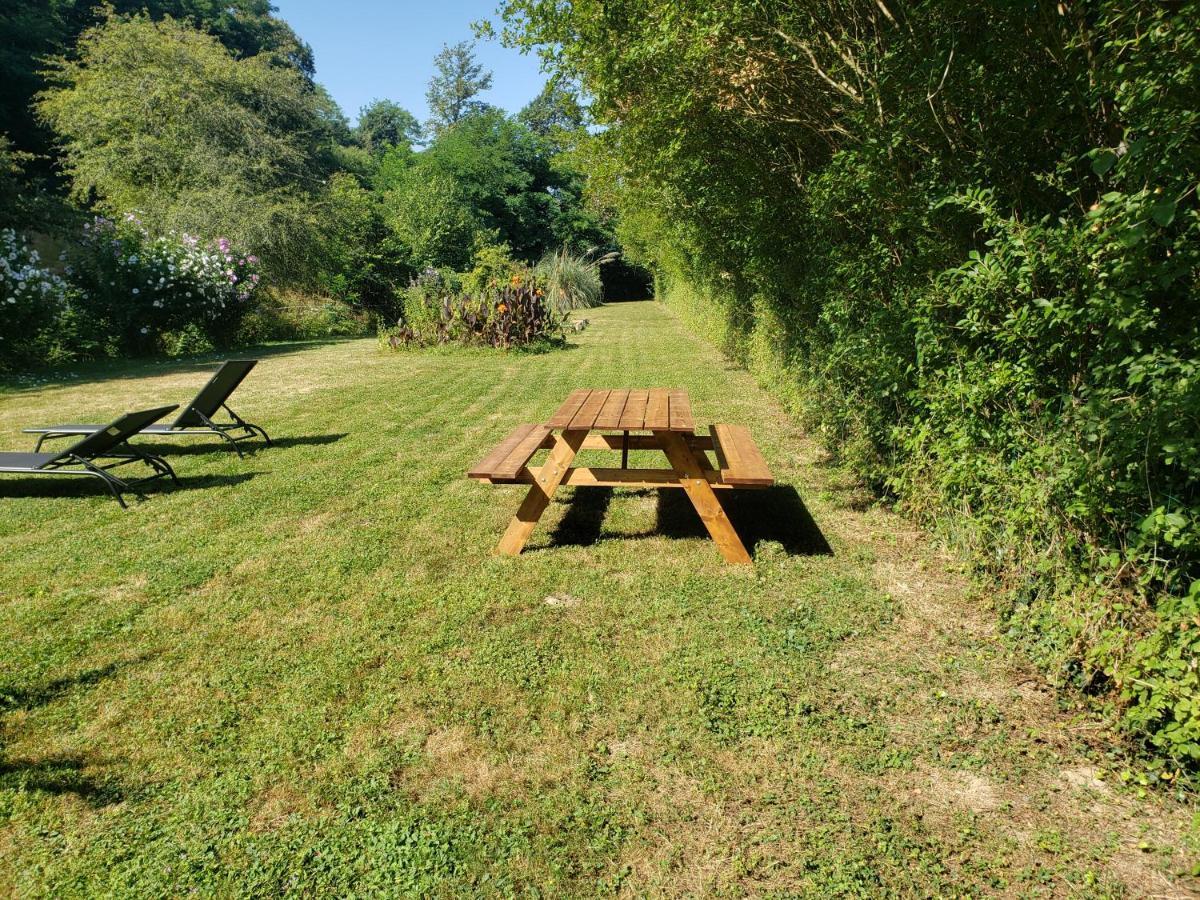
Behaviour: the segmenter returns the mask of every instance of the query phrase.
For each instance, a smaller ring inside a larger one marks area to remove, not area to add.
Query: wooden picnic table
[[[738,425],[712,425],[708,435],[697,435],[689,397],[683,389],[656,389],[634,390],[581,389],[573,391],[546,423],[519,425],[468,473],[468,477],[490,484],[528,483],[532,486],[496,548],[502,554],[519,555],[559,486],[684,489],[724,558],[731,563],[750,564],[751,558],[716,497],[716,491],[737,487],[760,488],[774,484],[770,471],[747,429]],[[605,450],[621,452],[621,467],[572,467],[579,450]],[[660,450],[665,454],[668,468],[628,468],[629,450]],[[550,452],[542,465],[531,465],[535,453],[544,449]],[[709,451],[716,457],[715,466],[708,458]]]

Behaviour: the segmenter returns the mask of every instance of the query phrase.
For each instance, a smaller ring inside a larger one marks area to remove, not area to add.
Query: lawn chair
[[[178,404],[125,414],[106,426],[100,426],[72,445],[56,453],[42,453],[0,452],[0,474],[80,476],[100,479],[123,508],[128,508],[121,494],[131,492],[144,499],[139,487],[161,477],[169,477],[178,485],[178,480],[170,465],[159,457],[142,451],[127,443],[128,439],[178,408]],[[141,461],[154,470],[154,475],[134,481],[126,481],[111,473],[111,469]]]
[[[157,437],[172,437],[215,434],[231,444],[240,457],[244,456],[237,442],[261,436],[269,447],[272,442],[263,428],[243,420],[227,406],[227,400],[255,365],[258,360],[227,360],[171,424],[156,424],[147,426],[140,433]],[[40,435],[34,450],[39,452],[46,439],[93,433],[102,427],[97,424],[64,424],[51,426],[24,429],[25,433]],[[232,422],[217,422],[212,419],[222,407],[231,418]]]

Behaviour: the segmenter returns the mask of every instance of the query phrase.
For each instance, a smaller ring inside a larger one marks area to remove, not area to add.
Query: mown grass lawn
[[[8,478],[0,482],[0,892],[52,896],[219,894],[835,894],[1181,895],[1194,886],[1197,828],[1187,803],[1117,787],[1102,731],[1065,708],[997,639],[993,613],[903,519],[865,503],[755,384],[652,303],[601,308],[570,349],[546,354],[380,353],[372,340],[274,348],[240,390],[235,409],[268,428],[279,443],[242,461],[213,442],[164,447],[184,483],[124,512],[90,486]],[[517,422],[542,420],[573,387],[687,387],[699,420],[747,423],[785,488],[739,508],[743,526],[759,538],[753,568],[727,567],[676,494],[562,492],[520,559],[489,554],[524,489],[479,486],[464,471]],[[25,449],[21,426],[186,400],[204,379],[207,362],[103,366],[0,394],[0,446]]]

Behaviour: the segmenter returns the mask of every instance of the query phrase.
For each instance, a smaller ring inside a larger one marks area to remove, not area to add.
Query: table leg
[[[505,555],[519,555],[567,472],[588,432],[584,430],[566,430],[555,436],[555,443],[546,462],[538,471],[533,484],[497,546],[495,552]]]
[[[679,432],[654,432],[668,459],[679,477],[679,481],[725,560],[737,564],[751,564],[751,558],[720,504],[718,498],[705,477],[699,462],[684,438]]]

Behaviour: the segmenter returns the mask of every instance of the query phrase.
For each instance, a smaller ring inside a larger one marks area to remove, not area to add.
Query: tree
[[[404,144],[411,146],[422,141],[422,129],[417,119],[412,113],[390,100],[376,99],[360,109],[358,125],[355,130],[355,137],[361,146],[375,154],[383,154],[388,148]]]
[[[292,68],[311,81],[314,69],[313,52],[284,21],[275,16],[270,0],[74,0],[6,0],[0,6],[0,96],[0,133],[7,133],[18,150],[46,156],[51,149],[50,136],[37,123],[31,109],[31,99],[45,87],[43,60],[48,56],[67,53],[82,32],[104,21],[109,13],[128,14],[143,12],[155,21],[168,16],[186,20],[214,36],[238,57],[265,55],[276,65]],[[38,163],[49,172],[48,159]]]
[[[554,144],[497,109],[488,109],[465,117],[457,126],[442,133],[415,160],[416,168],[452,179],[485,228],[496,232],[511,248],[515,257],[533,263],[565,242],[577,248],[607,243],[582,203],[582,176],[572,168],[565,156],[556,156]]]
[[[113,16],[82,34],[74,58],[55,60],[50,74],[52,87],[39,96],[38,113],[57,135],[74,197],[112,214],[136,210],[150,227],[229,237],[264,254],[276,268],[275,274],[297,274],[306,263],[313,227],[310,200],[322,190],[329,171],[339,114],[332,102],[294,68],[275,65],[265,54],[238,60],[214,37],[169,17],[156,22],[141,15],[129,19]]]
[[[565,85],[563,80],[555,78],[547,82],[538,96],[523,108],[517,116],[518,120],[535,133],[543,137],[549,137],[563,131],[572,132],[581,129],[584,125],[586,117],[585,111],[580,102],[578,91]]]
[[[65,28],[57,4],[48,5],[42,0],[9,0],[0,6],[0,84],[5,85],[0,92],[0,134],[6,134],[19,151],[44,151],[48,146],[48,141],[29,110],[30,98],[45,85],[39,73],[39,57],[62,50]]]
[[[435,135],[461,121],[471,113],[481,111],[487,105],[473,98],[492,87],[492,74],[475,61],[473,42],[462,41],[454,45],[445,45],[434,61],[436,72],[430,81],[426,96],[431,113],[429,128]]]
[[[478,218],[452,178],[414,166],[400,176],[396,185],[384,197],[385,220],[394,235],[407,250],[410,264],[416,269],[446,267],[462,270],[468,267],[482,235]]]
[[[397,314],[395,287],[412,274],[407,267],[407,254],[397,251],[385,222],[379,196],[363,188],[351,174],[340,172],[333,174],[319,207],[322,261],[317,281],[322,290],[345,301],[379,312],[390,318]]]
[[[452,179],[464,199],[474,210],[485,228],[496,231],[519,258],[535,262],[553,242],[550,226],[555,199],[550,192],[552,173],[546,148],[534,134],[498,110],[488,109],[463,118],[455,128],[443,132],[417,159],[417,168]]]

